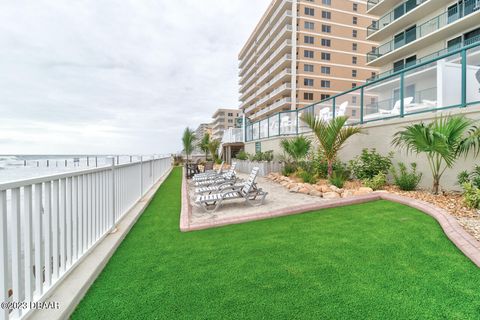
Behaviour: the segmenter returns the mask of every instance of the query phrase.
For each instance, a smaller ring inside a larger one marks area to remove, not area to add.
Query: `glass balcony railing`
[[[368,0],[367,3],[367,10],[369,10],[376,5],[381,1],[383,0]]]
[[[391,52],[404,46],[409,43],[426,36],[436,31],[441,28],[458,20],[480,9],[478,5],[478,0],[466,0],[459,6],[457,6],[430,20],[417,27],[405,31],[403,35],[398,35],[392,40],[367,53],[367,61],[371,62]]]
[[[407,0],[385,15],[380,18],[379,20],[373,21],[371,25],[367,29],[367,35],[369,36],[392,23],[394,21],[405,15],[405,14],[414,9],[428,0]]]
[[[404,69],[414,65],[417,65],[422,63],[436,58],[454,50],[462,47],[462,43],[440,50],[411,62],[405,64],[402,69]],[[367,82],[369,82],[377,80],[393,74],[401,70],[391,69],[390,70],[380,73],[374,77],[367,79]],[[476,43],[480,43],[480,35],[467,39],[463,40],[463,46],[467,46]]]
[[[319,120],[328,121],[338,116],[348,116],[347,126],[404,117],[426,113],[438,112],[455,108],[465,108],[473,106],[480,107],[480,45],[479,36],[464,41],[465,46],[448,48],[418,60],[417,64],[365,84],[303,108],[270,114],[290,103],[290,98],[283,98],[253,115],[250,120],[260,120],[245,125],[246,142],[279,136],[296,135],[310,132],[309,128],[302,120],[303,115],[310,114]]]

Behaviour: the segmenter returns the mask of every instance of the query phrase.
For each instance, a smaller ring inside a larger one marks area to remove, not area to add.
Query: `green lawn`
[[[73,314],[73,319],[290,319],[298,318],[331,319],[480,319],[480,270],[463,255],[446,237],[435,220],[417,210],[397,204],[383,201],[237,225],[190,233],[179,233],[181,170],[175,169],[157,193],[153,201],[126,238]]]

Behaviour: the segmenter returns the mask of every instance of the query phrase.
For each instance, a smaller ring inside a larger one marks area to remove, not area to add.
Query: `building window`
[[[352,96],[352,104],[356,104],[357,102],[357,96]]]
[[[304,86],[313,87],[314,85],[314,80],[312,79],[305,78],[304,81]]]
[[[304,92],[304,100],[314,100],[313,93],[309,92]]]
[[[353,51],[357,51],[358,45],[357,43],[352,43],[352,49]]]
[[[330,67],[322,66],[321,69],[321,73],[324,74],[330,74],[331,72],[331,71]]]
[[[352,37],[356,38],[357,36],[357,30],[352,30]]]
[[[233,123],[233,120],[232,119],[228,119],[228,123]]]
[[[358,4],[357,3],[353,3],[353,10],[354,12],[358,11]]]
[[[313,8],[305,7],[305,15],[314,16],[314,10]]]
[[[321,39],[321,45],[326,47],[330,47],[331,45],[331,40],[329,39]]]
[[[353,109],[352,112],[352,117],[355,117],[357,114],[357,110]]]
[[[309,44],[314,44],[314,37],[312,36],[304,36],[304,43]]]
[[[357,70],[352,70],[352,76],[353,78],[357,77]]]
[[[331,5],[331,0],[322,0],[322,4],[327,5]]]
[[[314,51],[309,50],[305,50],[304,53],[304,57],[307,58],[314,58]]]
[[[304,25],[305,29],[314,30],[314,23],[312,22],[305,21]]]
[[[304,64],[304,71],[307,72],[314,72],[314,65],[308,64]]]
[[[322,32],[327,33],[331,33],[331,26],[329,25],[322,25]]]
[[[329,61],[331,59],[331,55],[330,53],[322,52],[321,55],[321,59],[324,60]]]
[[[357,64],[357,57],[353,56],[355,57],[352,57],[352,64]]]
[[[357,17],[353,17],[352,19],[352,23],[355,25],[359,24],[358,23],[358,18]]]
[[[328,80],[321,80],[321,87],[324,88],[330,88],[330,81]]]
[[[325,100],[331,97],[330,96],[329,94],[328,94],[321,94],[321,100]]]
[[[331,12],[327,11],[322,11],[322,17],[323,19],[327,19],[330,20],[331,18]]]
[[[233,113],[228,113],[228,116],[231,117],[233,116]]]
[[[352,88],[356,88],[357,87],[357,83],[352,83]]]

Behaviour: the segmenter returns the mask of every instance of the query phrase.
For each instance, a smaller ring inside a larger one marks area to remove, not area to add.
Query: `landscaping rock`
[[[323,198],[328,199],[333,199],[340,198],[340,196],[337,192],[333,192],[331,191],[329,192],[323,193]]]
[[[293,193],[298,193],[300,189],[297,185],[296,187],[293,187],[292,189],[288,190]]]
[[[280,184],[285,187],[290,183],[286,181],[282,181]]]
[[[309,193],[309,195],[317,197],[321,197],[322,195],[322,193],[316,190],[311,190]]]
[[[373,189],[365,187],[361,187],[361,188],[358,189],[360,190],[355,191],[354,194],[356,196],[366,195],[372,193],[373,191]]]
[[[297,192],[304,194],[309,194],[310,190],[308,188],[304,187],[298,190],[300,191]]]
[[[345,190],[341,195],[342,198],[346,198],[354,196],[354,191],[352,190]]]
[[[317,189],[318,190],[323,193],[331,192],[331,190],[328,186],[324,185],[320,185],[319,187],[321,188]]]

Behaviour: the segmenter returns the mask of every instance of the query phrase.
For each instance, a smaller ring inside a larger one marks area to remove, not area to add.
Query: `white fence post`
[[[111,222],[111,226],[110,230],[114,231],[115,227],[115,221],[116,203],[115,192],[116,194],[115,185],[115,158],[112,157],[111,174],[111,199],[112,203]]]
[[[140,188],[140,198],[144,197],[143,196],[144,189],[143,180],[143,174],[144,176],[143,169],[143,156],[140,156]]]
[[[8,274],[7,276],[8,268],[8,255],[7,232],[7,205],[6,190],[0,190],[0,291],[0,302],[8,301]],[[0,308],[0,320],[4,320],[8,319],[8,308]]]

